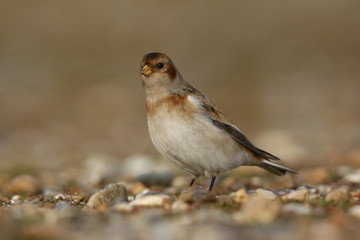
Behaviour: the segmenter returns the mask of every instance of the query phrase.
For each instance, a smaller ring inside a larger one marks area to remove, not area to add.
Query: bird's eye
[[[164,63],[160,62],[161,63],[156,64],[156,67],[160,69],[164,67]]]

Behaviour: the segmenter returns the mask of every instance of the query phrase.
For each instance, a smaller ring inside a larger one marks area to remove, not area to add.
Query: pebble
[[[23,201],[20,195],[14,195],[11,199],[11,204],[14,205],[23,203]]]
[[[130,202],[130,206],[133,207],[162,207],[169,208],[174,201],[174,199],[173,198],[166,194],[157,194],[155,195],[146,195],[135,199],[134,201]]]
[[[217,204],[218,206],[223,207],[238,208],[239,204],[235,202],[234,198],[229,195],[219,195],[221,196],[217,196]]]
[[[60,193],[54,196],[55,201],[56,200],[61,199],[61,200],[65,200],[67,198],[64,194]]]
[[[247,201],[239,212],[233,214],[233,219],[240,223],[257,223],[264,224],[269,223],[276,219],[280,213],[281,209],[281,205],[277,201],[273,201],[262,196],[255,195],[250,197],[248,201]]]
[[[287,201],[289,200],[294,201],[304,201],[310,193],[310,190],[308,189],[302,189],[300,190],[294,191],[289,193],[282,196],[281,197],[282,200]]]
[[[282,196],[286,194],[290,193],[294,190],[288,189],[271,189],[272,192],[277,196]]]
[[[289,203],[284,206],[283,211],[291,213],[293,213],[301,215],[307,215],[312,213],[311,207],[309,205],[294,203]]]
[[[191,210],[191,205],[181,200],[177,200],[172,204],[171,209],[175,212],[182,212]]]
[[[348,211],[349,215],[353,216],[359,219],[360,219],[360,205],[355,205],[351,207],[350,207]]]
[[[350,183],[355,184],[360,184],[360,169],[357,169],[355,172],[348,174],[343,178]]]
[[[299,176],[302,176],[304,181],[309,183],[316,184],[322,184],[328,182],[328,177],[329,175],[328,170],[323,167],[317,167],[319,168],[314,168],[301,171],[301,175]]]
[[[103,189],[96,193],[91,196],[86,206],[88,208],[94,209],[98,209],[99,207],[104,206],[110,207],[116,204],[117,203],[125,201],[126,203],[128,200],[126,187],[124,185],[120,184],[110,183],[112,184],[109,184]]]
[[[162,186],[167,187],[171,186],[171,184],[174,178],[173,174],[169,172],[163,172],[159,173],[148,173],[139,175],[133,180],[136,182],[140,182],[146,186],[146,187],[150,187],[155,185],[158,186]]]
[[[345,203],[351,201],[352,197],[348,189],[344,187],[342,187],[333,190],[326,195],[325,200],[325,201],[330,202],[335,201],[333,202]]]
[[[316,200],[321,198],[321,195],[317,193],[313,194],[310,194],[307,198],[307,200]]]
[[[140,193],[141,192],[142,192],[147,189],[145,185],[143,183],[138,182],[131,184],[131,186],[129,187],[129,191],[132,195],[136,195]]]
[[[216,199],[216,195],[214,192],[210,192],[200,186],[194,186],[189,188],[181,194],[180,195],[178,199],[184,202],[189,203],[197,203],[195,204],[201,203],[208,202],[212,201]]]
[[[272,191],[261,189],[257,189],[256,191],[257,195],[271,200],[276,198],[277,197]]]
[[[310,192],[310,194],[314,194],[317,193],[317,189],[315,188],[310,187],[306,186],[301,186],[296,189],[297,190],[308,189]]]
[[[135,208],[132,206],[127,202],[121,202],[116,204],[112,207],[117,211],[122,212],[130,212]]]
[[[354,192],[352,192],[352,194],[355,200],[358,201],[360,198],[360,189],[359,189]]]
[[[330,192],[331,192],[332,189],[331,186],[327,185],[318,185],[317,187],[318,193],[322,196],[324,196]]]
[[[135,196],[135,199],[148,195],[152,195],[165,194],[165,193],[158,191],[150,191],[149,189],[145,189],[145,190],[139,193]]]
[[[242,181],[238,181],[235,177],[229,176],[225,178],[220,182],[218,183],[218,187],[223,190],[227,192],[235,191],[236,190],[244,187],[244,185]]]
[[[116,174],[117,170],[117,169],[116,165],[112,164],[118,160],[110,156],[96,153],[89,156],[84,162],[84,169],[86,172],[86,177],[82,178],[81,181],[83,185],[89,187],[93,187],[99,185],[103,179],[107,178]]]
[[[67,210],[71,208],[70,204],[66,201],[60,200],[58,201],[56,202],[58,203],[56,203],[54,208],[57,210]]]
[[[36,177],[27,174],[23,174],[16,177],[10,182],[9,191],[11,193],[33,194],[35,194],[41,192],[41,185],[40,180]]]
[[[247,194],[245,189],[243,188],[240,189],[233,193],[229,194],[229,196],[233,198],[233,200],[237,203],[243,203],[247,201],[248,199],[248,194]]]

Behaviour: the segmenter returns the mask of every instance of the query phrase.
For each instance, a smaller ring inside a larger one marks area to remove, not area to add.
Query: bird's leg
[[[216,176],[212,176],[211,181],[209,188],[209,190],[207,191],[212,191],[213,186],[216,178]]]
[[[192,178],[191,183],[190,181],[189,187],[191,187],[195,181],[196,179],[197,178]]]

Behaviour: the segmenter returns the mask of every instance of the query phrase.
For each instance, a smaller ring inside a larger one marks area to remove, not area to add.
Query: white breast
[[[175,107],[170,111],[165,107],[159,109],[155,115],[148,115],[148,124],[150,136],[153,143],[159,152],[174,165],[195,177],[202,175],[216,175],[219,173],[241,165],[248,159],[247,152],[243,151],[223,130],[217,128],[206,115],[200,111],[195,111],[191,113],[185,114],[182,107]],[[198,104],[194,98],[188,97],[188,104]]]

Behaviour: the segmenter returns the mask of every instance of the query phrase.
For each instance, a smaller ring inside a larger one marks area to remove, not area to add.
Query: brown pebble
[[[229,196],[233,198],[233,200],[237,203],[243,203],[247,201],[248,200],[248,196],[245,189],[243,188],[240,189],[233,193],[229,194]]]
[[[348,189],[344,187],[342,187],[333,190],[326,195],[325,200],[325,201],[330,202],[336,202],[343,203],[350,202],[352,199],[352,197]]]
[[[259,223],[264,224],[269,223],[275,220],[280,213],[281,209],[281,205],[277,201],[273,201],[267,198],[257,195],[253,195],[249,199],[244,205],[241,210],[233,215],[235,221],[242,223]]]
[[[132,207],[162,207],[169,208],[170,206],[174,201],[175,200],[171,197],[165,194],[154,194],[152,195],[146,195],[138,198],[131,202],[130,205]]]
[[[200,203],[209,202],[215,200],[216,196],[217,195],[213,192],[210,192],[200,186],[194,186],[189,188],[185,191],[179,196],[179,200],[180,200],[187,203]]]
[[[289,193],[282,196],[281,195],[281,199],[285,201],[289,200],[294,201],[303,201],[307,198],[310,193],[310,190],[306,189],[303,189],[295,191]]]
[[[26,174],[22,174],[24,175],[19,175],[13,179],[10,183],[10,185],[8,191],[13,194],[17,193],[22,194],[35,194],[41,192],[41,185],[40,180],[36,177]]]
[[[317,167],[319,168],[314,168],[301,171],[300,175],[298,176],[303,177],[304,182],[315,184],[323,184],[328,182],[328,178],[329,174],[327,169],[323,167]]]
[[[128,200],[126,187],[124,185],[120,184],[110,183],[112,184],[109,184],[103,189],[96,193],[91,196],[86,206],[86,208],[98,209],[106,209],[106,207],[110,207],[120,202],[125,201],[127,202]]]

